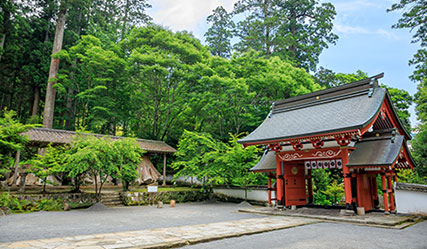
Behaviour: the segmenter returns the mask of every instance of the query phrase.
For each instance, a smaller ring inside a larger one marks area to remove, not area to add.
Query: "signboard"
[[[338,159],[334,160],[325,160],[309,161],[305,161],[304,164],[306,169],[333,169],[335,168],[342,169],[343,165],[342,163],[342,159]]]
[[[158,192],[158,186],[147,186],[147,192]]]

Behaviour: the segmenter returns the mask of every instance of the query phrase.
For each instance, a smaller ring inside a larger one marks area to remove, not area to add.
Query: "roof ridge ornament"
[[[378,83],[376,78],[371,78],[369,85],[370,85],[369,92],[368,91],[368,96],[369,98],[372,97],[372,96],[374,92],[374,88],[376,88],[378,84]]]
[[[267,117],[270,118],[271,118],[271,117],[273,113],[273,109],[275,105],[275,101],[274,103],[273,101],[270,107],[270,111]]]

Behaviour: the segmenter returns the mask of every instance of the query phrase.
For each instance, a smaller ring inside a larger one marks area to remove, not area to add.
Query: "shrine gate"
[[[262,124],[246,137],[239,141],[243,146],[260,145],[266,145],[266,150],[260,161],[251,171],[258,172],[266,172],[269,177],[269,205],[272,201],[271,192],[275,191],[277,207],[290,206],[300,206],[313,202],[312,175],[312,169],[335,169],[342,171],[344,179],[346,209],[354,210],[358,207],[364,207],[366,212],[379,207],[376,175],[381,174],[381,186],[385,212],[394,211],[395,207],[393,184],[396,180],[396,169],[413,169],[414,164],[405,141],[412,139],[409,134],[402,125],[393,107],[389,93],[378,85],[378,79],[383,77],[383,73],[366,79],[341,86],[283,100],[273,103],[269,114]],[[271,183],[272,178],[277,180],[274,188]]]

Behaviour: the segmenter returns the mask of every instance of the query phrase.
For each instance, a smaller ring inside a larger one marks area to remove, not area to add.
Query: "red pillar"
[[[283,182],[284,178],[283,177],[283,173],[281,169],[281,163],[280,159],[276,154],[276,194],[276,199],[277,205],[278,207],[282,207],[284,206],[283,199],[284,201],[283,190]]]
[[[385,174],[383,171],[379,174],[381,174],[382,185],[382,189],[384,202],[384,207],[385,213],[388,213],[389,211],[388,203],[387,192],[387,188],[386,183]]]
[[[393,185],[392,176],[391,174],[393,173],[389,173],[387,174],[388,190],[390,205],[390,211],[396,210],[395,209],[394,199],[393,192]]]
[[[379,204],[378,193],[378,189],[377,184],[376,175],[375,175],[371,177],[372,187],[372,191],[374,203],[374,207],[377,208],[378,208]]]
[[[309,203],[313,203],[313,193],[312,176],[312,169],[309,169],[308,172],[308,177],[307,181],[308,180],[307,184],[309,195]]]
[[[271,205],[271,187],[272,189],[271,182],[271,173],[268,173],[268,204]]]
[[[348,157],[348,149],[346,148],[342,150],[343,157],[342,155],[343,170],[344,181],[345,195],[346,209],[351,210],[353,210],[352,199],[351,179],[351,174],[349,168],[346,166],[349,160]]]

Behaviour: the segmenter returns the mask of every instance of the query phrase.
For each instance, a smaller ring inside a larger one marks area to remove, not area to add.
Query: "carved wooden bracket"
[[[303,147],[303,143],[302,145],[301,141],[292,141],[290,142],[294,150],[297,151],[301,150]]]
[[[282,145],[281,147],[280,143],[275,143],[277,144],[269,144],[267,145],[270,150],[275,151],[281,151],[282,149]]]
[[[352,135],[338,135],[334,137],[337,142],[340,146],[347,146],[351,141]]]
[[[324,141],[320,138],[314,138],[310,140],[314,148],[315,147],[316,149],[320,149],[323,145],[324,147]]]

